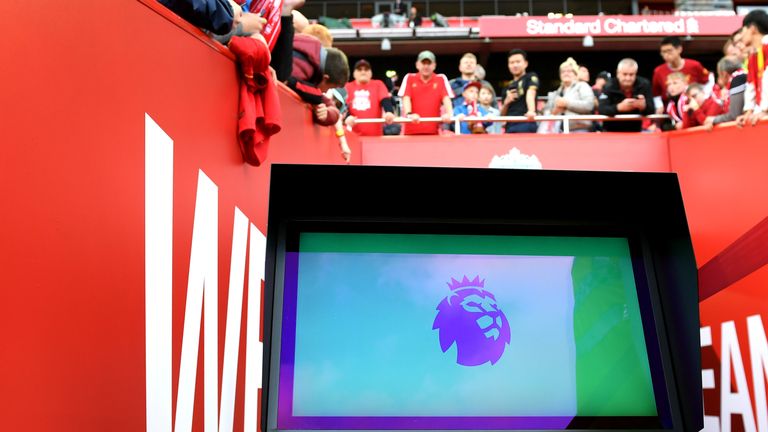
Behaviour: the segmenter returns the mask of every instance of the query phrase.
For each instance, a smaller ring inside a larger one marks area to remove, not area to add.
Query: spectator
[[[371,22],[373,27],[381,27],[385,28],[394,27],[399,27],[405,24],[407,20],[405,16],[396,15],[388,12],[384,12],[373,16]]]
[[[599,98],[603,91],[605,84],[610,80],[612,76],[610,72],[606,71],[601,71],[596,77],[594,85],[593,84],[592,89],[594,96],[594,104],[595,108],[594,113],[597,113],[597,109],[599,104]],[[603,123],[600,121],[594,121],[593,124],[593,132],[599,132],[603,131]]]
[[[742,39],[742,33],[743,28],[740,28],[734,32],[724,45],[723,50],[723,55],[726,57],[730,57],[741,63],[744,63],[746,59],[746,50],[744,44],[741,39]]]
[[[580,68],[574,59],[570,57],[560,65],[559,72],[561,83],[560,87],[556,91],[549,92],[546,104],[544,110],[544,114],[559,115],[569,115],[590,114],[594,112],[595,104],[595,99],[592,90],[587,82],[578,80],[578,76]],[[587,120],[570,120],[569,127],[570,131],[589,132],[592,127],[592,122]],[[557,133],[562,132],[558,126],[555,130],[549,131]]]
[[[488,112],[490,116],[500,116],[500,111],[497,106],[496,94],[493,86],[486,82],[487,83],[482,83],[482,88],[480,89],[478,101]],[[501,134],[501,122],[493,122],[488,126],[486,128],[486,132],[490,134]]]
[[[594,84],[592,87],[595,98],[599,98],[603,91],[605,85],[611,78],[611,73],[607,71],[601,71],[597,76]]]
[[[437,134],[439,129],[439,123],[419,123],[420,117],[441,117],[444,123],[449,123],[452,111],[451,99],[453,95],[447,79],[444,74],[435,74],[436,62],[436,56],[430,51],[426,50],[419,53],[416,63],[417,73],[409,73],[404,77],[398,94],[402,98],[403,108],[406,116],[414,122],[405,125],[404,134],[408,135],[427,134]],[[443,110],[441,115],[441,106]]]
[[[687,107],[686,123],[684,125],[685,128],[698,126],[704,124],[707,117],[711,117],[719,115],[723,113],[723,108],[715,99],[712,95],[707,96],[702,85],[698,83],[692,83],[687,87],[686,94],[688,102]]]
[[[252,0],[246,9],[251,13],[242,15],[252,15],[258,17],[262,17],[266,20],[261,31],[271,51],[273,51],[277,40],[282,30],[282,21],[281,17],[283,10],[289,10],[298,14],[298,12],[292,10],[303,5],[304,0]]]
[[[400,84],[398,75],[396,70],[387,70],[383,81],[390,94],[392,103],[394,109],[394,113],[396,117],[400,115],[400,101],[398,95]],[[402,124],[392,123],[394,124],[385,124],[383,129],[384,135],[400,135],[402,131]]]
[[[589,70],[586,66],[580,65],[582,66],[579,66],[578,76],[578,80],[586,83],[589,84],[590,80],[590,74]]]
[[[275,17],[269,17],[275,20],[268,25],[268,20],[258,14],[244,13],[242,7],[233,0],[212,2],[204,0],[157,0],[162,4],[187,21],[209,33],[215,39],[223,44],[227,44],[232,36],[249,36],[253,34],[262,32],[270,49],[274,46],[274,40],[279,32],[279,14]],[[267,32],[265,28],[272,24]],[[275,21],[277,26],[273,28]]]
[[[707,117],[703,123],[710,130],[714,125],[735,120],[743,112],[744,102],[744,95],[747,79],[747,75],[736,58],[728,57],[724,57],[717,63],[718,79],[719,85],[728,91],[722,99],[724,113],[716,116]]]
[[[737,30],[733,32],[729,40],[732,46],[729,50],[725,55],[734,57],[744,65],[746,65],[746,61],[748,56],[748,51],[743,39],[743,26]]]
[[[752,51],[747,60],[747,83],[745,91],[745,103],[744,107],[745,113],[736,120],[741,125],[748,123],[753,125],[766,116],[768,111],[768,97],[764,93],[768,85],[768,74],[765,74],[766,64],[765,60],[768,55],[768,15],[764,10],[756,9],[747,14],[743,21],[742,38],[747,48]]]
[[[487,116],[489,113],[478,101],[479,93],[482,86],[478,81],[470,81],[466,83],[462,92],[463,96],[461,105],[454,107],[453,113],[460,121],[460,134],[471,134],[486,133],[485,127],[492,125],[490,123],[461,121],[464,117],[468,117],[472,116],[477,117]]]
[[[521,49],[512,49],[508,55],[508,68],[513,77],[509,85],[506,87],[503,105],[501,109],[502,116],[525,116],[532,121],[536,114],[536,96],[539,84],[539,79],[535,72],[527,72],[528,63],[527,58],[527,53]],[[505,133],[536,132],[537,127],[534,121],[520,123],[506,122],[505,129]]]
[[[301,33],[310,35],[316,37],[321,43],[323,47],[328,48],[332,47],[333,41],[333,37],[329,30],[324,26],[320,24],[309,24],[301,30]]]
[[[675,72],[667,75],[667,87],[666,91],[669,96],[669,100],[666,108],[666,112],[670,117],[672,123],[670,128],[666,123],[661,125],[663,130],[680,129],[684,128],[688,121],[686,120],[687,114],[687,101],[686,90],[688,86],[687,76],[681,72]]]
[[[626,57],[618,63],[616,77],[611,79],[606,85],[599,99],[598,113],[612,117],[618,114],[634,114],[649,115],[654,113],[653,100],[650,83],[647,79],[637,76],[638,66],[636,61]],[[642,120],[635,121],[606,121],[603,126],[605,131],[614,132],[642,132]]]
[[[347,112],[346,95],[347,94],[345,88],[332,88],[325,92],[325,96],[332,101],[335,107],[340,113],[339,119],[337,121],[334,125],[334,130],[339,142],[340,151],[342,156],[347,163],[349,163],[351,156],[351,150],[346,139],[346,136],[342,119]]]
[[[476,79],[475,75],[477,66],[477,59],[475,55],[471,53],[465,53],[460,60],[459,66],[460,76],[449,81],[452,90],[455,96],[452,101],[453,108],[463,105],[463,90],[469,82],[475,81]]]
[[[410,11],[409,20],[409,26],[412,28],[421,26],[423,18],[422,17],[418,12],[416,6],[412,6]]]
[[[383,82],[372,78],[371,64],[366,60],[362,59],[355,63],[353,75],[355,80],[346,84],[347,98],[347,105],[350,113],[345,122],[357,135],[370,136],[382,136],[382,124],[355,124],[356,118],[384,118],[387,125],[394,121],[394,111],[390,95]]]
[[[677,72],[681,72],[689,76],[688,81],[704,84],[709,84],[709,72],[696,60],[682,58],[683,47],[679,38],[675,36],[670,36],[662,39],[660,46],[660,53],[665,63],[656,67],[653,73],[652,84],[652,93],[654,97],[653,101],[657,112],[662,113],[665,105],[669,102],[669,96],[665,93],[667,77],[670,73]]]
[[[274,69],[278,81],[285,82],[291,77],[294,51],[293,46],[295,33],[298,29],[299,33],[309,24],[304,16],[295,9],[304,4],[304,0],[283,0],[281,5],[279,25],[280,30],[279,35],[276,39],[272,51],[272,58],[269,65]],[[257,10],[261,3],[267,2],[276,0],[259,0],[251,2],[250,9],[252,11]]]
[[[407,5],[401,0],[395,0],[392,11],[392,13],[402,16],[407,16]]]
[[[196,26],[217,34],[225,34],[231,31],[236,25],[234,21],[236,9],[233,6],[232,2],[210,2],[203,0],[157,0],[162,4],[185,20]]]
[[[474,80],[480,82],[483,86],[487,86],[491,87],[492,90],[493,86],[489,82],[485,80],[486,73],[485,69],[482,65],[478,64],[475,68],[475,71]],[[495,90],[493,93],[495,98]]]
[[[342,51],[334,48],[325,48],[318,39],[313,36],[299,33],[294,36],[292,70],[289,85],[304,100],[314,106],[314,121],[319,124],[328,126],[337,123],[340,114],[334,103],[324,94],[328,89],[345,86],[349,73],[349,68],[346,56]],[[324,57],[325,61],[321,61]]]
[[[385,73],[385,77],[384,82],[390,93],[394,99],[398,93],[400,85],[399,81],[399,77],[396,70],[387,70]],[[393,99],[393,103],[395,102]]]

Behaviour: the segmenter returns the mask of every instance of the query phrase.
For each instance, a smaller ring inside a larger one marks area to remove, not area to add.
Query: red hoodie
[[[238,130],[238,136],[242,154],[246,162],[257,167],[266,159],[270,136],[279,132],[281,128],[281,109],[276,86],[268,69],[270,58],[268,47],[261,42],[249,37],[233,37],[228,46],[237,58],[241,73]]]
[[[724,113],[723,108],[711,95],[702,104],[699,108],[693,111],[689,110],[687,116],[684,116],[684,128],[686,128],[703,125],[706,118],[712,116],[716,116]]]

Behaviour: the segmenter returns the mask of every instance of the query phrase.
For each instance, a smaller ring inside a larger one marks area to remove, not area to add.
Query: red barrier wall
[[[219,245],[219,367],[223,351],[234,207],[238,207],[257,228],[265,233],[269,162],[343,163],[332,129],[312,127],[310,111],[285,90],[281,90],[284,128],[272,141],[267,165],[256,168],[244,164],[236,140],[238,91],[235,64],[224,48],[217,48],[198,30],[178,20],[155,1],[117,0],[115,1],[0,3],[0,25],[8,34],[0,40],[0,130],[2,134],[0,165],[2,208],[0,215],[0,256],[3,278],[0,317],[3,339],[0,349],[0,417],[5,431],[135,431],[145,429],[145,112],[173,139],[173,400],[175,406],[191,238],[199,169],[218,186]],[[244,316],[234,430],[242,430],[243,404]],[[194,430],[202,430],[202,363],[199,364]],[[359,164],[359,147],[353,142],[353,151]]]
[[[765,145],[768,122],[754,127],[720,127],[711,132],[696,130],[669,133],[669,150],[672,169],[678,173],[697,259],[699,265],[700,309],[702,332],[702,351],[706,424],[711,424],[706,430],[754,430],[768,426],[765,387],[755,388],[756,380],[765,382],[768,371],[761,364],[761,358],[751,353],[762,353],[762,362],[768,362],[768,347],[765,334],[765,319],[768,315],[768,217],[768,149]],[[737,377],[744,377],[741,383]]]
[[[614,170],[668,172],[670,168],[666,136],[659,134],[626,134],[604,133],[598,134],[546,135],[540,134],[436,136],[412,136],[362,137],[362,163],[367,165],[443,166],[448,167],[488,167],[494,156],[506,156],[514,147],[529,156],[535,155],[545,169]]]
[[[236,142],[237,88],[235,65],[227,51],[150,0],[81,1],[77,2],[0,2],[0,24],[10,37],[0,39],[0,197],[0,259],[4,284],[0,294],[0,325],[4,332],[0,352],[0,416],[3,430],[130,431],[146,429],[145,250],[145,187],[155,188],[145,182],[145,113],[173,140],[172,296],[172,395],[175,408],[191,243],[200,170],[215,184],[218,195],[218,358],[222,366],[235,206],[261,233],[265,231],[269,163],[343,163],[333,131],[312,126],[308,108],[282,89],[284,130],[273,139],[267,164],[257,169],[243,164]],[[699,265],[710,286],[726,287],[701,304],[702,322],[711,334],[711,343],[704,349],[705,369],[712,369],[712,381],[705,380],[706,411],[725,431],[730,414],[737,408],[736,422],[748,416],[743,405],[721,405],[721,377],[730,376],[738,361],[729,362],[731,370],[720,370],[723,347],[733,356],[733,337],[721,337],[734,323],[753,421],[760,422],[749,349],[760,349],[766,338],[747,328],[748,317],[766,315],[766,273],[763,221],[768,213],[766,151],[760,144],[768,126],[751,129],[719,128],[710,134],[696,131],[659,135],[580,135],[562,136],[436,137],[367,139],[361,144],[352,136],[353,163],[487,167],[494,155],[505,155],[514,147],[539,159],[545,169],[676,171],[680,178]],[[243,430],[243,363],[247,310],[243,305],[234,423],[236,430]],[[203,430],[203,355],[199,356],[193,430]],[[746,391],[735,387],[725,393]]]

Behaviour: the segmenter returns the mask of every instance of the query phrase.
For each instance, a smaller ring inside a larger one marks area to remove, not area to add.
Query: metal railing
[[[646,119],[657,120],[669,119],[669,116],[664,114],[656,114],[643,116],[638,114],[624,114],[615,116],[597,115],[539,115],[535,116],[531,119],[525,116],[488,116],[484,117],[470,116],[464,117],[452,116],[449,121],[453,123],[456,135],[461,135],[460,128],[461,122],[509,122],[518,123],[536,121],[562,121],[563,129],[563,133],[570,133],[570,128],[569,124],[571,120],[578,121],[634,121]],[[386,121],[381,118],[374,118],[372,119],[356,119],[355,124],[372,124],[383,123]],[[442,117],[422,117],[418,119],[418,123],[443,123]],[[416,123],[413,119],[406,117],[396,117],[392,123]]]

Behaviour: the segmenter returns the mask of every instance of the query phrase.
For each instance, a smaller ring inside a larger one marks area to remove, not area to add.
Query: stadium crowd
[[[511,80],[497,92],[484,78],[485,72],[473,53],[463,54],[458,65],[459,76],[450,80],[443,74],[435,73],[439,59],[430,51],[422,51],[415,59],[416,72],[408,73],[400,81],[395,73],[388,74],[386,82],[374,79],[370,62],[362,58],[353,65],[351,82],[348,61],[343,52],[332,47],[333,37],[325,27],[310,23],[298,10],[305,0],[232,0],[217,2],[202,0],[158,0],[183,18],[208,32],[236,55],[244,87],[241,91],[241,112],[252,115],[241,115],[241,144],[246,161],[257,166],[265,158],[269,135],[279,132],[279,116],[268,112],[280,108],[267,93],[276,80],[283,82],[313,107],[313,117],[316,123],[334,127],[345,157],[349,157],[344,130],[352,130],[361,135],[428,134],[448,133],[457,124],[461,134],[540,132],[544,133],[575,132],[637,132],[681,129],[696,126],[712,127],[733,120],[740,125],[752,125],[768,116],[768,98],[761,93],[767,82],[765,59],[768,49],[768,16],[764,10],[754,10],[744,17],[742,27],[735,30],[723,48],[723,56],[712,74],[697,60],[683,57],[683,47],[679,37],[663,37],[658,48],[663,62],[656,67],[650,79],[638,75],[639,64],[632,58],[621,59],[614,72],[601,71],[591,84],[589,68],[568,57],[559,67],[560,86],[548,92],[543,106],[537,102],[543,94],[539,77],[528,62],[528,55],[523,49],[512,49],[506,57]],[[596,114],[612,117],[628,114],[638,114],[630,121],[602,121],[596,117],[578,118]],[[390,19],[408,19],[402,6]],[[664,119],[648,120],[650,114],[666,114]]]

